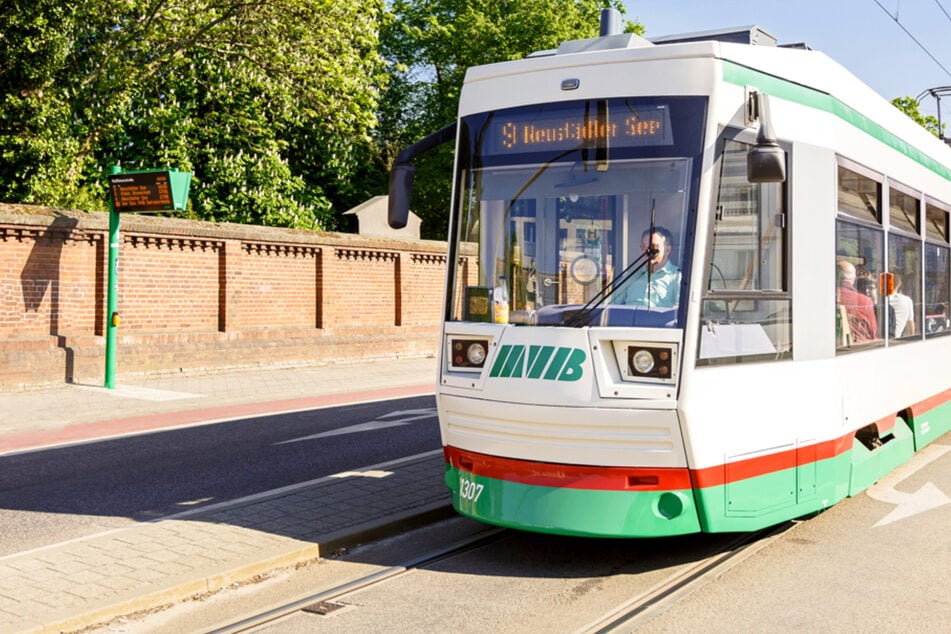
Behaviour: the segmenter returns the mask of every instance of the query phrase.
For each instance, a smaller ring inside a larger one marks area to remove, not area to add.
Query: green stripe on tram
[[[656,537],[700,532],[700,527],[692,491],[629,491],[580,489],[531,485],[485,477],[458,470],[447,464],[445,480],[452,493],[453,507],[461,514],[483,522],[520,530],[578,536],[615,537]]]
[[[829,94],[740,65],[736,63],[723,60],[723,77],[726,82],[740,86],[752,86],[772,96],[832,114],[840,119],[904,155],[945,179],[951,180],[951,168],[934,159],[841,101]]]
[[[914,433],[916,450],[920,450],[945,434],[951,432],[951,400],[912,418],[910,424]]]
[[[799,517],[820,511],[847,497],[852,469],[852,455],[847,452],[834,457],[806,463],[799,466],[706,488],[695,490],[703,530],[709,532],[745,532],[757,530]]]

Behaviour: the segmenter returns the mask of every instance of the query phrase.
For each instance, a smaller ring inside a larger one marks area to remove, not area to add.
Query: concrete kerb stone
[[[26,621],[8,623],[16,628],[10,631],[19,634],[53,634],[75,631],[107,622],[125,615],[174,605],[195,596],[224,589],[235,583],[245,583],[278,570],[294,567],[340,551],[355,547],[392,534],[416,528],[453,516],[452,506],[446,501],[433,503],[348,530],[343,530],[329,534],[318,543],[307,543],[294,540],[269,552],[258,552],[253,563],[244,563],[209,571],[199,578],[186,574],[150,588],[140,587],[109,600],[101,600],[77,612],[73,610],[54,611],[44,618],[42,624]]]
[[[65,610],[51,613],[45,618],[43,625],[35,629],[23,630],[31,633],[50,634],[74,631],[110,621],[121,616],[173,605],[194,596],[220,590],[232,584],[250,581],[255,577],[319,558],[320,548],[318,544],[288,544],[284,549],[275,549],[271,552],[261,552],[254,562],[212,571],[197,579],[187,574],[152,588],[138,588],[122,596],[88,605],[78,612]]]
[[[343,530],[328,534],[325,538],[321,538],[321,547],[323,552],[332,554],[401,532],[407,531],[452,517],[455,513],[450,502],[447,500],[433,503],[392,516],[377,524],[366,524],[354,530]]]

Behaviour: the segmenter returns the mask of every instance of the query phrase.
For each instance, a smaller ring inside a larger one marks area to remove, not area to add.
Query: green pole
[[[116,356],[118,315],[117,310],[118,265],[119,251],[119,214],[115,208],[115,202],[110,194],[109,241],[108,285],[107,297],[105,369],[105,387],[109,389],[115,389]],[[110,175],[116,175],[122,172],[119,165],[115,165],[110,168]]]

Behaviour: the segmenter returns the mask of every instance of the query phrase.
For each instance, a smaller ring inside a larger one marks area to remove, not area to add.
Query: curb
[[[17,631],[23,634],[60,634],[64,632],[74,632],[93,626],[105,624],[114,619],[134,613],[160,608],[181,602],[197,594],[219,591],[232,584],[250,581],[256,576],[291,567],[321,557],[333,556],[337,552],[356,547],[373,540],[390,536],[452,517],[454,513],[450,502],[446,500],[432,503],[356,527],[328,534],[317,543],[301,543],[264,554],[255,562],[212,572],[199,579],[184,579],[179,583],[144,591],[136,591],[135,596],[118,598],[115,602],[90,608],[79,614],[56,616],[49,622]]]
[[[155,609],[181,602],[194,595],[220,590],[233,583],[251,580],[256,575],[267,573],[279,568],[289,567],[319,557],[319,544],[310,544],[267,555],[257,562],[211,573],[200,579],[183,580],[177,584],[142,592],[136,592],[135,596],[118,599],[114,602],[89,609],[77,614],[54,616],[52,620],[36,629],[24,630],[24,634],[61,634],[65,632],[75,632],[93,626],[104,624],[116,618],[137,612]]]

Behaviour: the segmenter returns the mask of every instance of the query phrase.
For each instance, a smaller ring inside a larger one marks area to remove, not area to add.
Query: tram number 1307
[[[460,501],[468,501],[474,504],[477,502],[483,491],[484,485],[468,479],[465,475],[460,475],[460,488],[459,493]]]

